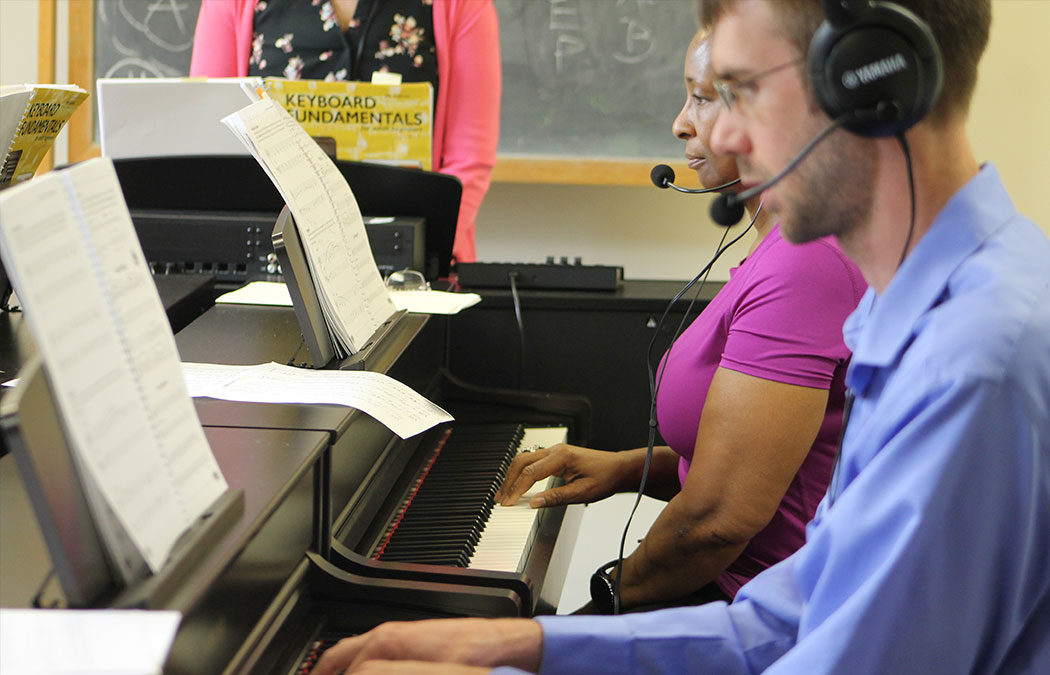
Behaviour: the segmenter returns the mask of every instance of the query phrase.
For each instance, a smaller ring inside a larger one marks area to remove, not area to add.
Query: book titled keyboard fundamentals
[[[0,146],[2,161],[0,165],[0,188],[29,179],[34,175],[41,162],[54,143],[55,139],[78,107],[89,94],[75,85],[23,84],[0,87]]]
[[[266,94],[277,102],[331,155],[340,160],[375,161],[430,170],[432,165],[432,131],[433,89],[429,83],[376,84],[364,82],[264,79]]]

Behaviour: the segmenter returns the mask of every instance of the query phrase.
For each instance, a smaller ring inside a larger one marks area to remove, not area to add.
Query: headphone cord
[[[910,199],[910,220],[906,238],[897,267],[899,269],[906,257],[910,246],[914,231],[916,216],[916,198],[913,168],[909,144],[907,140],[904,131],[896,135],[904,156],[908,180]]]
[[[518,331],[519,341],[519,366],[517,380],[518,389],[522,389],[525,367],[525,337],[522,310],[521,299],[518,292],[517,283],[518,273],[512,270],[508,275],[509,284],[512,296],[513,306]]]
[[[620,584],[626,539],[630,525],[644,493],[655,445],[655,437],[657,429],[656,410],[657,395],[666,366],[666,358],[685,325],[692,308],[700,296],[712,267],[722,254],[736,243],[751,230],[764,206],[760,204],[749,224],[743,231],[727,244],[723,245],[730,228],[725,228],[717,250],[711,259],[668,303],[658,323],[648,348],[646,361],[651,397],[648,426],[649,425],[646,454],[637,494],[621,537],[616,564],[616,571],[613,581],[613,615],[620,614],[621,601]],[[657,366],[655,378],[652,360],[652,350],[664,322],[675,303],[699,281],[699,285],[684,313],[666,351],[662,366]]]

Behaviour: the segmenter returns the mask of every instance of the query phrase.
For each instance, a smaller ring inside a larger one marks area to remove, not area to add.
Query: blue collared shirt
[[[807,543],[791,557],[759,575],[741,589],[735,602],[616,617],[540,617],[544,633],[543,672],[588,672],[835,673],[1007,673],[1050,672],[1050,241],[1033,223],[1016,212],[994,168],[986,165],[945,207],[880,297],[869,290],[843,331],[854,354],[846,381],[857,395],[834,484],[807,530]]]

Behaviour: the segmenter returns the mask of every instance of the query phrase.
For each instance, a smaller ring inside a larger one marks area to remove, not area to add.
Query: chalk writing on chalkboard
[[[173,77],[188,75],[195,26],[200,6],[200,0],[95,0],[95,77]]]
[[[684,102],[683,63],[686,47],[697,27],[695,1],[686,0],[494,0],[499,14],[503,73],[500,152],[517,154],[639,157],[680,156],[682,143],[671,134],[671,123]]]

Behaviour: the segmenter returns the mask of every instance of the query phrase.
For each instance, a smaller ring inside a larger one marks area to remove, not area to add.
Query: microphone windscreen
[[[666,189],[674,181],[675,175],[674,171],[669,165],[661,164],[653,167],[650,174],[651,180],[655,186]]]
[[[744,202],[738,199],[736,194],[720,194],[712,203],[710,209],[710,216],[715,223],[725,227],[730,227],[736,224],[742,219],[745,208]]]

